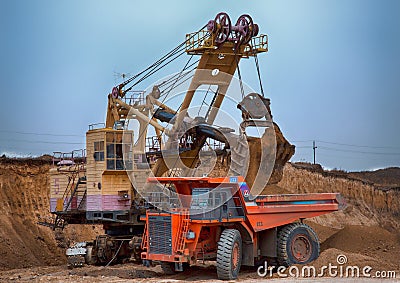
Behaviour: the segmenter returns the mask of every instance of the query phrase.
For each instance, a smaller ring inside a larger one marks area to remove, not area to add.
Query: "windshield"
[[[229,189],[217,188],[218,189],[206,188],[193,188],[192,190],[192,194],[191,209],[206,209],[206,208],[210,209],[219,207],[221,205],[228,200],[228,195]]]

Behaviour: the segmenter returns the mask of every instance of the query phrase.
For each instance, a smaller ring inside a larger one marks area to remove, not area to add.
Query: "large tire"
[[[242,259],[242,241],[241,236],[239,231],[235,229],[227,229],[222,232],[218,243],[217,258],[216,262],[217,264],[217,274],[219,279],[226,280],[232,280],[237,278],[240,270]]]
[[[295,264],[305,264],[310,262],[318,258],[320,250],[320,246],[318,237],[314,230],[309,226],[303,223],[298,222],[286,225],[281,228],[278,233],[278,250],[277,252],[279,265],[288,267]]]

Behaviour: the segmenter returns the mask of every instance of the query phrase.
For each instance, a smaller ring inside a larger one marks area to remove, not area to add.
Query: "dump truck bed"
[[[255,197],[251,196],[251,191],[243,177],[239,176],[219,178],[199,177],[168,177],[148,178],[149,183],[173,184],[177,193],[185,196],[184,199],[191,196],[193,188],[208,188],[212,190],[219,188],[231,189],[232,194],[240,203],[235,204],[240,206],[243,211],[244,220],[251,226],[253,231],[256,232],[288,224],[300,219],[310,218],[336,211],[339,209],[340,198],[340,194],[336,193],[289,194],[263,195]],[[191,204],[186,203],[188,209]]]
[[[259,196],[253,201],[249,201],[245,202],[245,205],[247,217],[255,231],[259,231],[283,225],[301,219],[314,217],[339,210],[339,194],[335,193],[312,193],[314,194],[272,195]]]

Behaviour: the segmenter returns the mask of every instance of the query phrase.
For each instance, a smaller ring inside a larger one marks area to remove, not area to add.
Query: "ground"
[[[37,225],[38,217],[43,219],[49,217],[48,170],[51,166],[49,159],[37,159],[15,160],[1,158],[0,166],[0,282],[182,282],[191,281],[202,282],[217,281],[215,264],[211,262],[202,263],[186,272],[170,276],[164,275],[159,266],[149,268],[133,263],[108,267],[90,266],[71,270],[67,269],[64,253],[65,246],[72,241],[90,240],[101,231],[101,227],[89,225],[69,225],[62,234],[56,233],[47,227]],[[347,258],[347,265],[371,266],[373,271],[395,271],[400,278],[400,236],[398,228],[400,227],[400,191],[399,168],[391,168],[386,171],[349,173],[345,172],[326,172],[313,166],[302,164],[286,164],[283,180],[279,184],[266,189],[266,193],[340,192],[348,205],[343,210],[325,216],[307,220],[307,224],[311,225],[319,234],[321,245],[321,256],[311,264],[318,269],[325,265],[337,264],[337,257],[344,254]],[[237,281],[248,282],[270,279],[269,277],[262,278],[257,275],[256,268],[243,268]],[[275,272],[273,278],[280,279]]]

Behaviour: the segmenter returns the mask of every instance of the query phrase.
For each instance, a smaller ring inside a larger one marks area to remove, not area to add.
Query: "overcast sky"
[[[361,170],[400,165],[400,16],[400,1],[355,1],[351,0],[319,1],[94,1],[36,1],[0,0],[0,30],[1,34],[0,57],[0,91],[2,99],[0,106],[0,153],[38,155],[58,150],[67,151],[85,146],[84,136],[89,124],[104,121],[108,93],[117,81],[116,73],[135,74],[152,63],[162,55],[184,40],[186,33],[196,31],[221,11],[229,13],[233,22],[240,14],[250,14],[263,32],[269,35],[269,53],[259,55],[263,85],[270,102],[274,118],[286,136],[297,148],[293,161],[312,161],[312,139],[317,141],[317,161],[326,167],[350,170]],[[253,62],[242,62],[242,77],[256,91],[258,86]]]

